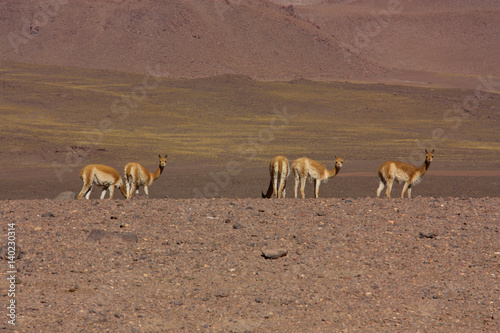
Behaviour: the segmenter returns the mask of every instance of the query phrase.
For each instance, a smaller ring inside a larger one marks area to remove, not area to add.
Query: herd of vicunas
[[[140,187],[144,186],[144,192],[148,196],[148,188],[161,174],[166,164],[167,153],[165,156],[159,155],[159,167],[153,174],[140,164],[135,162],[126,164],[124,168],[124,183],[121,176],[114,168],[99,164],[89,164],[80,171],[80,177],[83,182],[83,187],[79,194],[78,199],[84,197],[88,200],[94,184],[103,187],[100,199],[104,199],[107,190],[109,190],[109,198],[113,199],[114,189],[118,188],[126,199],[131,199],[134,193],[138,193]],[[405,194],[411,199],[412,185],[418,184],[428,169],[433,159],[434,149],[429,151],[425,148],[425,161],[419,168],[411,164],[395,161],[386,161],[379,167],[378,172],[380,183],[376,193],[378,198],[386,186],[386,194],[389,198],[394,181],[405,184],[400,197],[404,198]],[[314,184],[314,197],[319,198],[319,188],[321,181],[326,181],[339,173],[344,161],[344,157],[335,157],[335,168],[331,170],[326,169],[321,163],[306,157],[299,158],[293,162],[292,167],[295,178],[295,197],[296,199],[299,182],[301,195],[305,199],[305,185],[307,179],[312,180]],[[268,190],[266,194],[262,193],[262,198],[284,198],[286,194],[286,180],[290,173],[290,165],[287,158],[281,155],[273,158],[269,163],[270,181]]]

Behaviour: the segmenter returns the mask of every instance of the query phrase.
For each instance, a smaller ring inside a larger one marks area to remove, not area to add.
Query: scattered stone
[[[130,243],[133,242],[138,242],[138,238],[137,234],[133,232],[121,233],[115,233],[100,229],[92,229],[89,235],[86,240],[88,242],[100,242],[98,243],[107,242],[115,242],[113,241]]]
[[[1,246],[0,249],[0,259],[7,260],[11,261],[12,257],[13,256],[9,256],[8,250],[8,246]],[[23,252],[22,251],[20,246],[16,244],[15,247],[15,253],[14,255],[15,259],[20,259]]]
[[[244,228],[244,226],[238,222],[235,222],[233,225],[233,229],[240,229]]]
[[[224,298],[229,296],[229,292],[227,291],[219,291],[215,293],[215,296],[219,298]]]
[[[262,256],[266,259],[277,259],[281,257],[286,256],[288,252],[286,249],[280,248],[278,249],[263,249],[262,252]]]
[[[43,217],[55,217],[55,216],[52,212],[48,212],[41,215]]]
[[[71,191],[70,191],[61,192],[61,193],[55,197],[55,200],[72,200],[76,199],[76,193]]]
[[[432,239],[437,237],[437,234],[433,232],[427,233],[420,232],[419,234],[419,238],[427,238]]]

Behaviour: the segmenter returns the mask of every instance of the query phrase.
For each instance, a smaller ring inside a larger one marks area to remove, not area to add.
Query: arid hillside
[[[201,77],[222,74],[241,74],[264,80],[303,78],[331,80],[342,78],[359,79],[393,77],[396,69],[400,79],[411,76],[412,71],[447,73],[443,79],[474,75],[499,76],[499,53],[500,11],[497,1],[438,1],[400,2],[356,0],[336,1],[233,0],[229,1],[101,1],[8,1],[0,2],[0,59],[32,63],[99,69],[107,69],[143,73],[153,66],[161,66],[164,75],[171,77]]]

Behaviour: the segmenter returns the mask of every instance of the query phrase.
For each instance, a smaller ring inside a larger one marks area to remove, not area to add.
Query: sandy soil
[[[233,199],[98,201],[54,200],[2,201],[0,207],[4,230],[12,222],[21,251],[20,257],[15,259],[16,327],[19,332],[67,332],[71,331],[104,332],[350,332],[354,331],[385,332],[495,332],[500,323],[499,298],[499,199],[417,198],[413,200],[364,198],[360,199],[290,199],[278,200],[256,199]],[[8,295],[4,291],[0,296],[0,303],[8,304]],[[10,330],[11,326],[2,320],[0,330]],[[2,272],[2,289],[6,286],[5,272]]]

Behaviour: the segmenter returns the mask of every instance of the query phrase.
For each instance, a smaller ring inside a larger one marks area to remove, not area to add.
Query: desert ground
[[[324,1],[320,0],[140,1],[6,1],[0,3],[0,216],[1,316],[0,331],[44,332],[496,332],[500,324],[499,255],[500,121],[500,10],[496,1]],[[116,189],[113,200],[99,200],[101,188],[95,186],[89,200],[74,200],[82,188],[79,171],[88,164],[107,164],[123,175],[124,164],[137,161],[153,173],[158,167],[159,156],[167,154],[167,165],[145,195],[143,189],[129,201]],[[294,172],[287,178],[286,199],[262,199],[269,185],[268,161],[278,154],[292,161],[306,155],[332,169],[336,156],[345,158],[339,174],[320,186],[319,198],[314,199],[312,182],[306,183],[306,199],[294,199]],[[387,159],[421,166],[427,149],[435,149],[434,158],[421,182],[413,187],[413,199],[400,199],[402,184],[395,184],[391,198],[377,198],[378,168]],[[15,300],[15,326],[6,307]],[[9,253],[14,238],[18,250]]]

